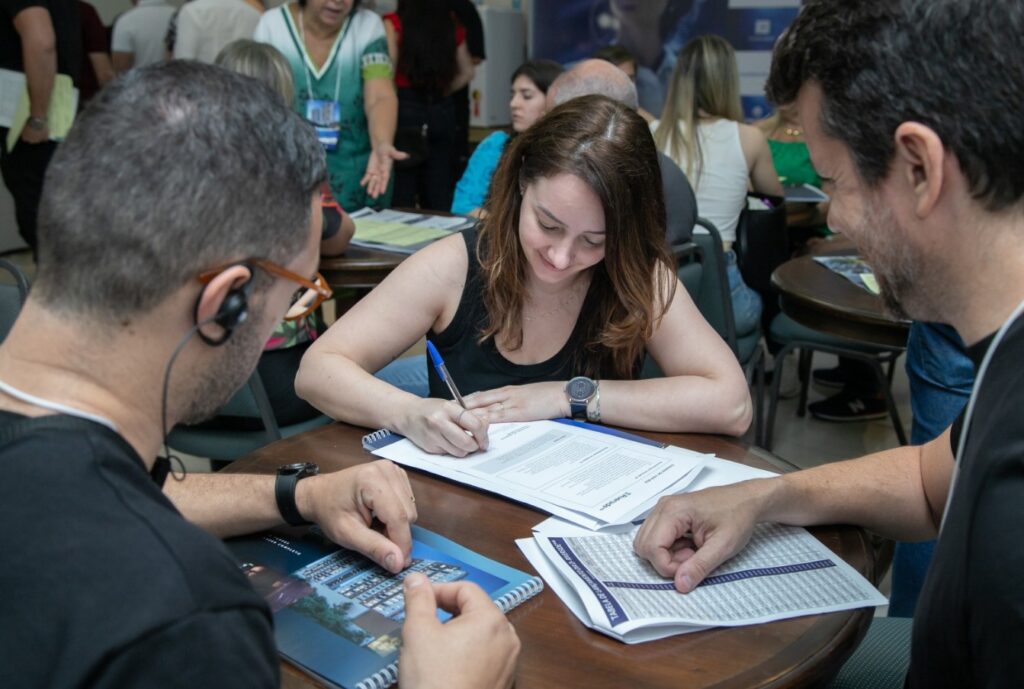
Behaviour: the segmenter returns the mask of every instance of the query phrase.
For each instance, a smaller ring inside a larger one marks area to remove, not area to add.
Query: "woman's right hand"
[[[396,430],[426,452],[433,454],[446,454],[458,457],[464,457],[479,450],[486,450],[488,446],[488,430],[489,422],[474,412],[464,409],[455,402],[433,398],[419,399],[412,405]]]

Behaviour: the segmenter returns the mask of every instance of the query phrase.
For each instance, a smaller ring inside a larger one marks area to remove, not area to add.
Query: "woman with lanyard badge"
[[[255,40],[271,44],[283,53],[291,67],[296,88],[294,108],[317,126],[318,135],[326,151],[331,191],[344,209],[353,210],[369,205],[388,205],[390,200],[390,181],[393,161],[406,158],[393,145],[397,116],[397,101],[392,80],[393,73],[381,19],[371,11],[358,9],[358,0],[299,0],[263,14],[254,34]]]

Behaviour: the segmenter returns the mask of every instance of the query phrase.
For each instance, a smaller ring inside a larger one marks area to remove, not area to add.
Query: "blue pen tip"
[[[438,370],[444,363],[439,353],[434,345],[431,341],[427,340],[426,343],[427,350],[432,361],[433,365]]]

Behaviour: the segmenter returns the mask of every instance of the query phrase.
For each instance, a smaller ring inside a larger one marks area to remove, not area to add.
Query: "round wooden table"
[[[366,290],[372,289],[382,282],[409,254],[393,252],[350,245],[342,256],[321,258],[319,270],[333,290],[353,289]]]
[[[738,689],[818,686],[835,674],[866,632],[873,610],[867,609],[811,616],[746,627],[714,629],[636,645],[626,645],[585,628],[549,588],[508,614],[523,643],[515,681],[518,689],[553,687],[670,687]],[[408,471],[417,498],[419,524],[495,560],[529,572],[534,571],[513,541],[531,536],[531,528],[547,515],[510,501],[412,470]],[[322,471],[333,471],[374,459],[361,448],[360,439],[366,430],[336,423],[275,443],[232,464],[226,471],[271,473],[284,463],[304,461],[318,462]],[[767,453],[734,440],[715,436],[643,433],[652,438],[773,471],[788,471],[794,467]],[[854,527],[834,526],[810,529],[816,537],[872,581],[876,576],[874,554],[864,531]],[[283,685],[289,687],[317,687],[323,685],[284,662]]]
[[[786,261],[772,273],[772,282],[779,292],[782,311],[802,325],[822,332],[872,345],[901,348],[905,347],[911,321],[896,319],[885,311],[880,297],[862,288],[817,262],[809,255]],[[835,255],[854,255],[849,249]]]

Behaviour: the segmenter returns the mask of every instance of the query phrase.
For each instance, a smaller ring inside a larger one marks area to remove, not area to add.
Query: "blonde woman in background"
[[[720,232],[726,255],[727,271],[738,336],[755,331],[762,308],[760,296],[743,282],[732,247],[740,214],[745,207],[747,190],[778,196],[784,194],[764,134],[755,127],[742,123],[738,70],[734,51],[730,44],[720,37],[705,35],[690,40],[679,54],[661,119],[652,123],[651,128],[658,148],[676,162],[686,173],[693,186],[700,216],[712,222]]]
[[[318,316],[315,312],[307,317],[278,323],[266,344],[257,369],[265,388],[277,422],[281,425],[292,425],[318,416],[320,412],[295,395],[294,382],[302,356],[323,329]],[[280,51],[270,45],[242,38],[229,44],[216,56],[215,65],[251,77],[265,84],[280,95],[289,107],[293,103],[294,91],[291,67]],[[354,221],[340,207],[325,182],[321,187],[321,201],[323,222],[320,249],[321,256],[334,256],[344,252],[354,233]],[[251,425],[262,426],[257,419],[219,416],[210,423],[220,428],[225,426],[245,430]]]

